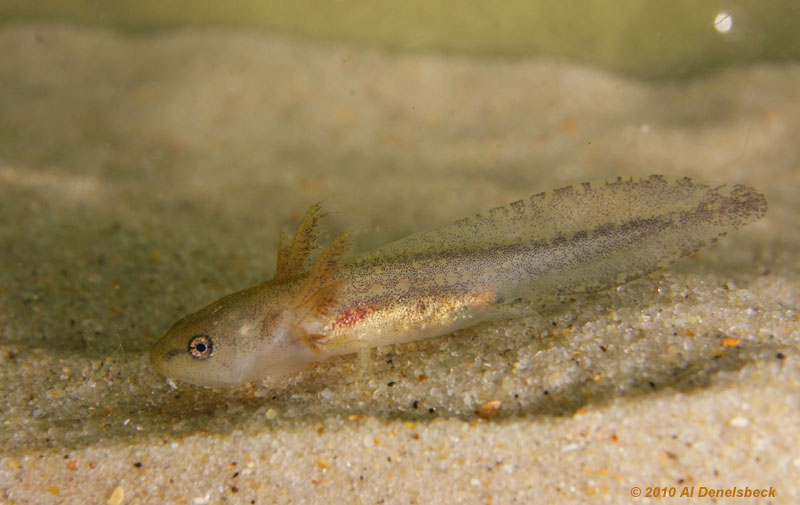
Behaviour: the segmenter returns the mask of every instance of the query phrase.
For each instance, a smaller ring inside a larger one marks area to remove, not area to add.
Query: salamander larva
[[[620,178],[557,189],[408,237],[346,260],[350,242],[347,233],[337,238],[310,263],[321,213],[319,203],[309,208],[290,243],[279,246],[276,274],[270,281],[227,296],[177,321],[152,349],[150,359],[155,368],[166,376],[204,386],[226,386],[296,371],[315,361],[377,346],[411,341],[440,335],[491,319],[517,298],[535,299],[549,294],[604,290],[643,276],[697,251],[727,232],[762,218],[768,206],[765,197],[747,185],[712,186],[683,178],[652,176],[644,178]]]

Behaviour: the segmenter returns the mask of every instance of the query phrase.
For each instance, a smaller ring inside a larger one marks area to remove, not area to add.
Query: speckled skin
[[[347,237],[341,237],[320,255],[309,272],[304,272],[320,213],[318,206],[312,207],[299,227],[292,246],[280,249],[278,270],[272,281],[229,295],[178,321],[152,349],[150,357],[155,369],[170,377],[205,386],[231,385],[298,370],[309,363],[375,346],[405,342],[439,335],[492,318],[503,312],[498,309],[520,298],[529,300],[552,293],[602,290],[638,278],[694,252],[727,232],[763,217],[767,200],[753,189],[741,185],[713,187],[678,178],[655,176],[641,179],[619,179],[558,189],[435,229],[419,233],[346,261]],[[189,343],[196,335],[205,335],[214,342],[208,358],[198,359],[188,352]]]

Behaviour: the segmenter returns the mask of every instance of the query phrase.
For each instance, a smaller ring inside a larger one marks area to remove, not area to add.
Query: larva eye
[[[201,334],[193,336],[189,343],[188,350],[192,357],[198,360],[204,360],[210,358],[213,352],[213,340],[207,335]]]

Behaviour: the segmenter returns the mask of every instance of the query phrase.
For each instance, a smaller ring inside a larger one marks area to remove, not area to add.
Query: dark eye
[[[203,360],[209,358],[213,352],[213,341],[208,335],[202,334],[198,334],[193,337],[189,343],[188,350],[192,357],[199,360]]]

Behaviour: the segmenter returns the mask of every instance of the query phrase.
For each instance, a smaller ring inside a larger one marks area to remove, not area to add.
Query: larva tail
[[[577,185],[539,194],[442,227],[416,234],[388,245],[363,257],[368,262],[371,256],[421,259],[434,257],[475,258],[468,269],[475,283],[489,286],[507,300],[517,296],[555,292],[595,291],[618,285],[654,271],[696,251],[729,231],[760,219],[766,213],[767,203],[763,195],[746,185],[712,186],[683,178],[651,176],[646,178],[623,178]]]
[[[553,191],[551,195],[535,195],[527,206],[528,217],[537,225],[523,240],[529,244],[527,275],[518,286],[509,286],[512,292],[529,293],[598,291],[622,284],[667,266],[683,257],[693,254],[726,233],[757,220],[765,215],[767,208],[766,198],[752,188],[740,185],[714,187],[684,178],[678,179],[653,176],[645,179],[621,179],[599,184],[588,184]],[[507,217],[502,220],[504,227],[512,222]]]

